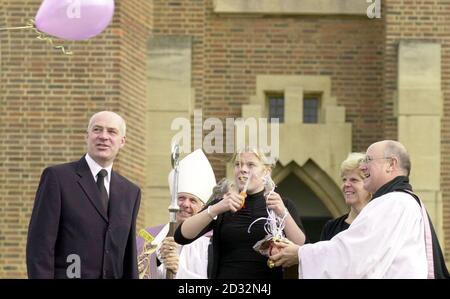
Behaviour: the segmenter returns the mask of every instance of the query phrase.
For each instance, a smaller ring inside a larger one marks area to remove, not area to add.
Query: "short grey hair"
[[[400,169],[404,171],[407,177],[408,176],[410,175],[411,168],[411,164],[410,157],[404,145],[399,142],[391,140],[388,140],[385,145],[384,154],[385,158],[388,158],[397,157],[399,164]]]
[[[126,123],[124,119],[118,114],[114,112],[110,111],[100,111],[91,116],[90,120],[89,121],[87,130],[89,131],[91,129],[94,118],[101,114],[107,113],[115,115],[120,120],[119,125],[119,130],[122,135],[122,136],[126,136]]]

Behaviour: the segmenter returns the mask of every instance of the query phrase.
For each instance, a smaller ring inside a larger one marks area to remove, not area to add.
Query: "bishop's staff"
[[[172,147],[171,161],[172,167],[174,171],[173,181],[173,185],[171,197],[171,203],[168,209],[170,217],[168,237],[173,237],[176,229],[177,223],[177,219],[176,219],[178,211],[179,211],[179,207],[177,203],[178,189],[178,174],[179,158],[180,154],[179,150],[179,145],[175,143]],[[171,270],[167,269],[166,274],[166,279],[173,279],[174,274]]]

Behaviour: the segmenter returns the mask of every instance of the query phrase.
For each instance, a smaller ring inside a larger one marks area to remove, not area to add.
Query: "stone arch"
[[[313,243],[319,241],[322,229],[327,221],[345,214],[348,210],[340,188],[333,179],[310,158],[300,167],[295,160],[284,166],[279,162],[272,173],[273,181],[278,185],[277,191],[284,197],[290,198],[296,206],[304,228],[308,241]]]
[[[272,172],[273,181],[278,185],[291,174],[294,174],[298,179],[306,184],[316,195],[334,218],[346,213],[347,211],[347,207],[341,191],[339,187],[328,174],[319,167],[312,159],[308,159],[306,163],[301,167],[294,161],[292,161],[284,167],[279,162]]]

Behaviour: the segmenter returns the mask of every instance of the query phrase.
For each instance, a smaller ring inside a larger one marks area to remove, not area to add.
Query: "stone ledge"
[[[366,16],[367,10],[371,3],[364,0],[294,0],[214,0],[214,13],[221,13],[254,14],[272,14],[281,15],[286,14],[293,15],[297,14],[308,15],[362,15]]]

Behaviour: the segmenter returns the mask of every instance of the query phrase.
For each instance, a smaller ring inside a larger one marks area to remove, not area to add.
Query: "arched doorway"
[[[290,198],[296,205],[303,223],[309,242],[313,243],[319,241],[322,228],[326,221],[344,214],[347,210],[343,196],[339,188],[333,180],[310,159],[301,167],[293,161],[286,166],[278,165],[273,172],[273,178],[278,187],[277,190],[282,196]]]

